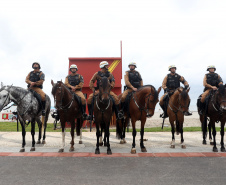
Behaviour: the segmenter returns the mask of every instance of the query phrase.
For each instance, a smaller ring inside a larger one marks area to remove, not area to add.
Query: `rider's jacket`
[[[113,74],[111,72],[107,71],[104,73],[100,71],[99,71],[95,73],[91,79],[89,85],[90,89],[94,90],[94,88],[97,90],[99,89],[99,85],[100,81],[99,79],[103,77],[107,77],[109,80],[111,85],[111,89],[113,89],[115,84],[115,80]],[[95,88],[94,85],[97,80],[97,87]]]
[[[82,88],[84,84],[84,80],[82,75],[78,74],[72,74],[68,75],[65,79],[65,85],[70,88],[73,86],[74,87],[76,87],[76,90],[82,90]]]
[[[25,82],[28,84],[28,89],[30,86],[31,82],[36,82],[36,86],[35,84],[33,87],[37,87],[42,89],[43,87],[43,83],[45,79],[45,76],[43,72],[41,71],[36,72],[32,71],[27,75]]]
[[[188,82],[184,79],[184,77],[176,73],[175,74],[169,73],[164,79],[162,84],[162,88],[165,90],[167,88],[171,90],[175,90],[176,88],[180,87],[180,82],[187,86],[189,86]]]
[[[126,87],[130,89],[134,88],[138,88],[142,86],[143,86],[143,81],[139,72],[135,70],[130,70],[126,71],[124,78]]]
[[[204,87],[205,87],[204,91],[207,91],[205,90],[210,89],[214,86],[219,87],[220,84],[223,84],[223,81],[221,77],[216,73],[209,73],[205,74],[203,82]]]

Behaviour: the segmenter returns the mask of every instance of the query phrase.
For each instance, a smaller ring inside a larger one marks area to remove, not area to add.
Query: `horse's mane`
[[[154,90],[154,100],[158,99],[158,93],[154,86],[150,85],[145,85],[140,87],[139,87],[137,91],[138,92],[144,89],[145,88],[153,88]]]
[[[181,87],[178,87],[176,90],[183,88],[183,91],[181,92],[181,96],[183,100],[186,100],[188,98],[188,94],[185,88]]]
[[[225,86],[224,85],[220,85],[219,88],[219,93],[222,95],[224,95],[225,91]]]
[[[62,82],[61,81],[57,81],[57,83],[55,83],[52,89],[52,93],[51,91],[52,95],[55,95],[57,89],[57,85],[60,83],[70,92],[69,88]]]
[[[106,77],[102,77],[101,80],[103,87],[107,87],[108,83],[108,78]]]

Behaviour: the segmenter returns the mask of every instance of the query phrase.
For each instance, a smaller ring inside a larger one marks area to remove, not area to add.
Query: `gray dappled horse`
[[[27,120],[31,121],[31,125],[32,145],[30,151],[35,151],[35,141],[34,137],[35,133],[35,122],[37,122],[39,127],[39,133],[37,145],[41,143],[42,131],[42,123],[40,119],[42,109],[39,106],[38,100],[35,98],[32,92],[23,88],[14,86],[3,86],[3,84],[1,84],[0,95],[0,111],[11,102],[14,102],[17,106],[17,113],[22,129],[22,147],[20,151],[20,152],[24,152],[26,143],[25,140],[26,130],[25,132],[26,120]],[[45,138],[46,126],[50,110],[50,106],[51,104],[50,99],[48,95],[46,95],[46,106],[45,108],[46,114],[43,120],[44,124],[44,131],[42,144],[45,144]]]

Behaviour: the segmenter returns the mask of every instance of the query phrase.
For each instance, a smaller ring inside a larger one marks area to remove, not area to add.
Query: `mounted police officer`
[[[169,69],[170,73],[165,77],[162,83],[162,88],[163,88],[165,93],[161,98],[159,103],[164,112],[164,113],[160,115],[160,117],[165,118],[167,117],[167,107],[168,105],[166,100],[168,97],[168,96],[173,94],[176,89],[180,87],[180,82],[184,84],[186,90],[189,86],[188,82],[184,79],[184,77],[176,73],[176,66],[174,65],[170,65],[168,69]],[[184,113],[184,114],[188,116],[188,115],[192,115],[189,111]]]
[[[99,78],[103,77],[107,77],[109,79],[111,87],[111,89],[113,89],[115,84],[115,80],[113,74],[110,72],[108,70],[109,63],[107,61],[103,61],[101,62],[100,62],[99,66],[101,70],[101,71],[96,72],[91,79],[89,85],[90,89],[94,92],[94,88],[95,90],[95,95],[97,95],[99,92]],[[117,95],[111,91],[110,90],[110,95],[113,99],[113,105],[116,115],[117,119],[122,119],[123,116],[118,110],[119,101]],[[94,94],[92,93],[91,93],[88,98],[87,103],[88,103],[89,117],[88,119],[91,119],[92,105],[92,101]],[[94,84],[97,80],[97,87],[95,88],[94,85]]]
[[[203,85],[205,88],[204,87],[204,92],[201,96],[200,111],[199,113],[202,115],[206,105],[205,102],[206,97],[209,95],[211,90],[217,90],[222,84],[223,86],[223,81],[219,74],[215,73],[216,69],[217,68],[213,65],[207,67],[207,71],[209,71],[209,73],[205,74],[203,81]]]
[[[81,101],[82,105],[81,110],[83,115],[83,119],[86,119],[87,115],[86,114],[86,100],[84,95],[81,91],[84,84],[84,80],[82,75],[78,74],[77,73],[78,70],[77,65],[73,64],[70,66],[70,70],[72,73],[65,78],[65,85],[74,92],[77,96],[81,98]]]
[[[42,106],[42,115],[45,116],[45,105],[46,101],[45,94],[42,89],[43,88],[43,84],[45,80],[45,74],[41,71],[40,70],[41,68],[39,63],[38,62],[34,62],[32,65],[32,67],[34,70],[30,72],[27,76],[25,81],[28,85],[28,88],[33,90],[41,96]]]
[[[124,79],[126,87],[126,89],[123,93],[121,99],[121,106],[123,110],[124,106],[125,100],[128,94],[129,93],[135,91],[137,91],[138,88],[142,86],[143,86],[143,81],[141,76],[139,72],[134,69],[138,67],[137,66],[135,62],[130,62],[128,66],[130,70],[126,71],[125,76],[124,74]]]

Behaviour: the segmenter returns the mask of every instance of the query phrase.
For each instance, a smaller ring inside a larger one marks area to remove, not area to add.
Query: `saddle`
[[[197,100],[197,107],[201,110],[203,110],[203,113],[206,114],[207,114],[208,109],[208,105],[212,96],[214,93],[214,91],[210,91],[209,95],[206,97],[204,103],[201,103],[201,99],[202,95],[199,96]]]

